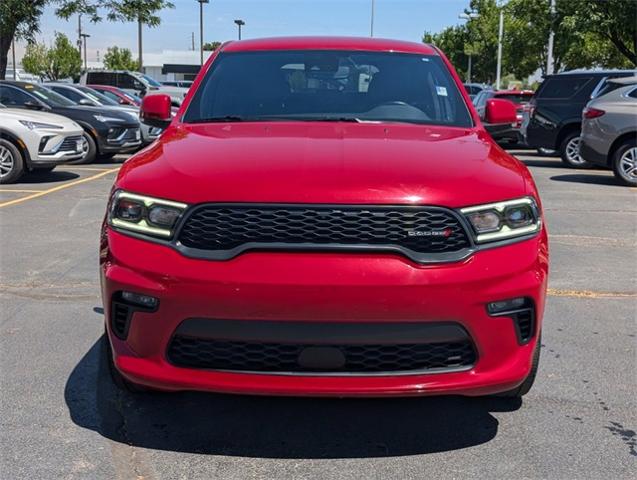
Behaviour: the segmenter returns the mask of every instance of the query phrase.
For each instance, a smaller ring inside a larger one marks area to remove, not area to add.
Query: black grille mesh
[[[234,206],[206,205],[196,209],[186,220],[179,234],[179,240],[184,246],[204,250],[229,250],[252,242],[265,245],[272,244],[305,244],[322,245],[326,244],[386,246],[397,246],[421,253],[435,253],[456,252],[470,246],[466,232],[457,218],[447,210],[431,207],[404,208],[396,207],[367,207],[345,206],[341,207],[315,206]],[[410,231],[418,236],[409,236]]]
[[[305,367],[299,364],[299,357],[304,350],[315,345],[263,343],[254,343],[235,341],[220,341],[176,335],[170,343],[167,354],[170,361],[177,366],[195,368],[240,371],[269,372],[319,372],[324,370]],[[476,355],[470,340],[466,341],[426,344],[352,345],[329,345],[341,351],[346,361],[343,367],[332,372],[355,373],[399,372],[403,371],[451,369],[473,366],[476,360]]]
[[[78,150],[77,145],[78,145],[78,141],[81,142],[83,137],[81,136],[71,136],[65,138],[59,147],[58,151],[67,151],[74,152]]]

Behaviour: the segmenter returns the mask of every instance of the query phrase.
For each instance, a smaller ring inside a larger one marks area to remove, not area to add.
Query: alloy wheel
[[[9,149],[2,145],[0,145],[0,177],[5,177],[9,175],[12,171],[14,167],[15,161],[11,152]]]
[[[619,161],[619,168],[620,172],[625,179],[629,181],[633,182],[637,181],[637,147],[631,147],[624,152]]]
[[[580,137],[573,137],[566,145],[566,155],[569,161],[573,165],[585,165],[587,162],[580,156],[579,151]]]

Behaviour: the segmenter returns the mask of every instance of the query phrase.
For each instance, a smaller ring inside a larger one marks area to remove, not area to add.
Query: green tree
[[[203,50],[206,51],[213,51],[220,47],[222,43],[218,41],[214,41],[212,42],[208,42],[203,44]]]
[[[138,63],[139,70],[142,71],[143,63],[143,55],[142,28],[144,24],[150,27],[155,27],[160,25],[162,19],[157,15],[160,10],[168,8],[174,8],[174,4],[165,0],[105,0],[104,7],[108,9],[107,18],[112,21],[133,22],[137,22],[138,28],[138,50],[139,54]]]
[[[44,77],[50,80],[57,80],[65,78],[77,78],[80,73],[82,64],[79,52],[65,35],[60,33],[56,33],[54,43],[52,47],[48,48],[43,44],[39,44],[32,42],[28,46],[22,61],[23,66],[26,71],[40,77]]]
[[[29,40],[33,40],[34,36],[39,30],[39,19],[42,13],[44,7],[48,0],[0,0],[0,79],[5,79],[8,55],[12,43],[15,38],[23,38]]]
[[[133,60],[131,51],[126,48],[120,48],[116,46],[112,47],[109,47],[103,58],[104,65],[107,69],[116,70],[138,70],[138,61]]]

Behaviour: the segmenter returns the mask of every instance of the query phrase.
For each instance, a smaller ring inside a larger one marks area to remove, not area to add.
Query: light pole
[[[81,23],[82,14],[78,14],[78,40],[77,42],[78,46],[78,50],[80,54],[81,57],[82,53],[82,21]]]
[[[203,42],[204,44],[203,37],[203,4],[205,3],[209,3],[209,0],[196,0],[200,5],[200,60],[200,64],[202,67],[204,62],[203,60],[204,56],[203,55]]]
[[[374,27],[375,7],[375,0],[371,0],[371,11],[370,30],[370,37],[374,37]]]
[[[479,14],[475,12],[471,12],[469,13],[464,13],[458,16],[459,19],[463,19],[468,21],[472,19],[480,18],[480,14]],[[472,63],[472,53],[470,49],[468,56],[467,83],[471,83]]]
[[[87,48],[86,39],[92,36],[90,35],[82,32],[81,37],[83,40],[84,60],[84,69],[87,70]]]
[[[499,14],[499,27],[498,40],[497,61],[496,84],[496,89],[500,89],[501,79],[502,53],[502,47],[504,28],[504,2],[503,0],[499,2],[500,13]]]
[[[238,27],[238,40],[241,40],[242,36],[241,34],[242,30],[242,26],[246,25],[244,21],[240,19],[235,19],[234,22]]]
[[[547,61],[546,74],[549,75],[553,74],[554,68],[553,48],[554,44],[554,19],[556,11],[556,0],[550,0],[550,30],[548,42],[547,53]]]

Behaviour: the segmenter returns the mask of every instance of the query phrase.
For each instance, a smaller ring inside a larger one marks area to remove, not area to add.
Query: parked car
[[[521,130],[524,112],[528,111],[530,101],[533,96],[533,91],[529,90],[498,90],[484,89],[473,100],[474,105],[482,121],[485,122],[485,127],[496,141],[500,144],[509,145],[520,145],[525,143]],[[493,125],[488,122],[485,116],[487,101],[493,98],[510,101],[514,104],[516,111],[516,120],[513,124],[497,125]]]
[[[0,184],[14,183],[26,172],[35,171],[51,171],[58,165],[74,160],[81,159],[86,153],[87,144],[82,135],[83,129],[74,121],[62,116],[49,113],[9,108],[0,103]]]
[[[179,81],[162,81],[161,84],[167,86],[171,86],[185,88],[189,89],[192,85],[194,81],[190,81],[183,80]]]
[[[141,98],[134,94],[129,93],[116,87],[105,85],[101,85],[91,84],[87,86],[99,92],[105,96],[118,103],[122,105],[141,106]]]
[[[637,77],[630,77],[623,79],[616,79],[613,83],[613,87],[618,86],[620,88],[609,88],[606,93],[590,101],[583,112],[580,154],[584,160],[590,163],[611,168],[617,179],[626,185],[637,187]]]
[[[117,87],[125,91],[142,97],[148,94],[163,93],[169,95],[174,106],[180,106],[188,90],[187,88],[176,87],[172,86],[164,86],[149,76],[138,72],[130,71],[118,71],[100,70],[98,71],[88,71],[83,73],[80,79],[80,84],[85,85],[92,84],[109,85]]]
[[[80,105],[103,107],[110,110],[115,110],[127,113],[135,120],[139,120],[139,107],[127,105],[122,105],[96,91],[86,86],[63,83],[50,82],[43,85],[55,92]],[[161,129],[149,126],[141,122],[141,129],[142,147],[151,143],[161,134]]]
[[[579,141],[581,129],[581,119],[582,111],[598,86],[608,78],[634,76],[637,70],[579,70],[547,76],[540,86],[530,103],[530,114],[528,124],[525,129],[526,144],[534,148],[541,148],[559,151],[562,160],[566,166],[577,168],[585,167],[591,165],[579,156]]]
[[[485,84],[475,83],[464,83],[463,85],[470,98],[473,100],[480,92],[491,87]]]
[[[99,155],[107,156],[113,153],[121,153],[133,151],[141,146],[140,122],[132,118],[129,114],[100,107],[94,107],[78,105],[51,90],[35,84],[24,82],[0,81],[0,102],[8,107],[44,111],[58,114],[70,118],[84,128],[83,136],[87,143],[87,150],[86,155],[73,163],[90,163]]]
[[[143,98],[142,119],[167,129],[153,146],[131,157],[118,172],[101,237],[101,280],[111,372],[118,386],[132,389],[189,390],[278,395],[382,396],[452,394],[521,396],[531,388],[538,366],[548,266],[548,243],[538,193],[527,167],[501,149],[488,137],[453,67],[437,48],[420,43],[364,38],[288,37],[226,43],[201,71],[198,86],[179,116],[171,118],[169,96],[154,95]],[[512,103],[491,98],[487,113],[503,122],[516,122]]]

